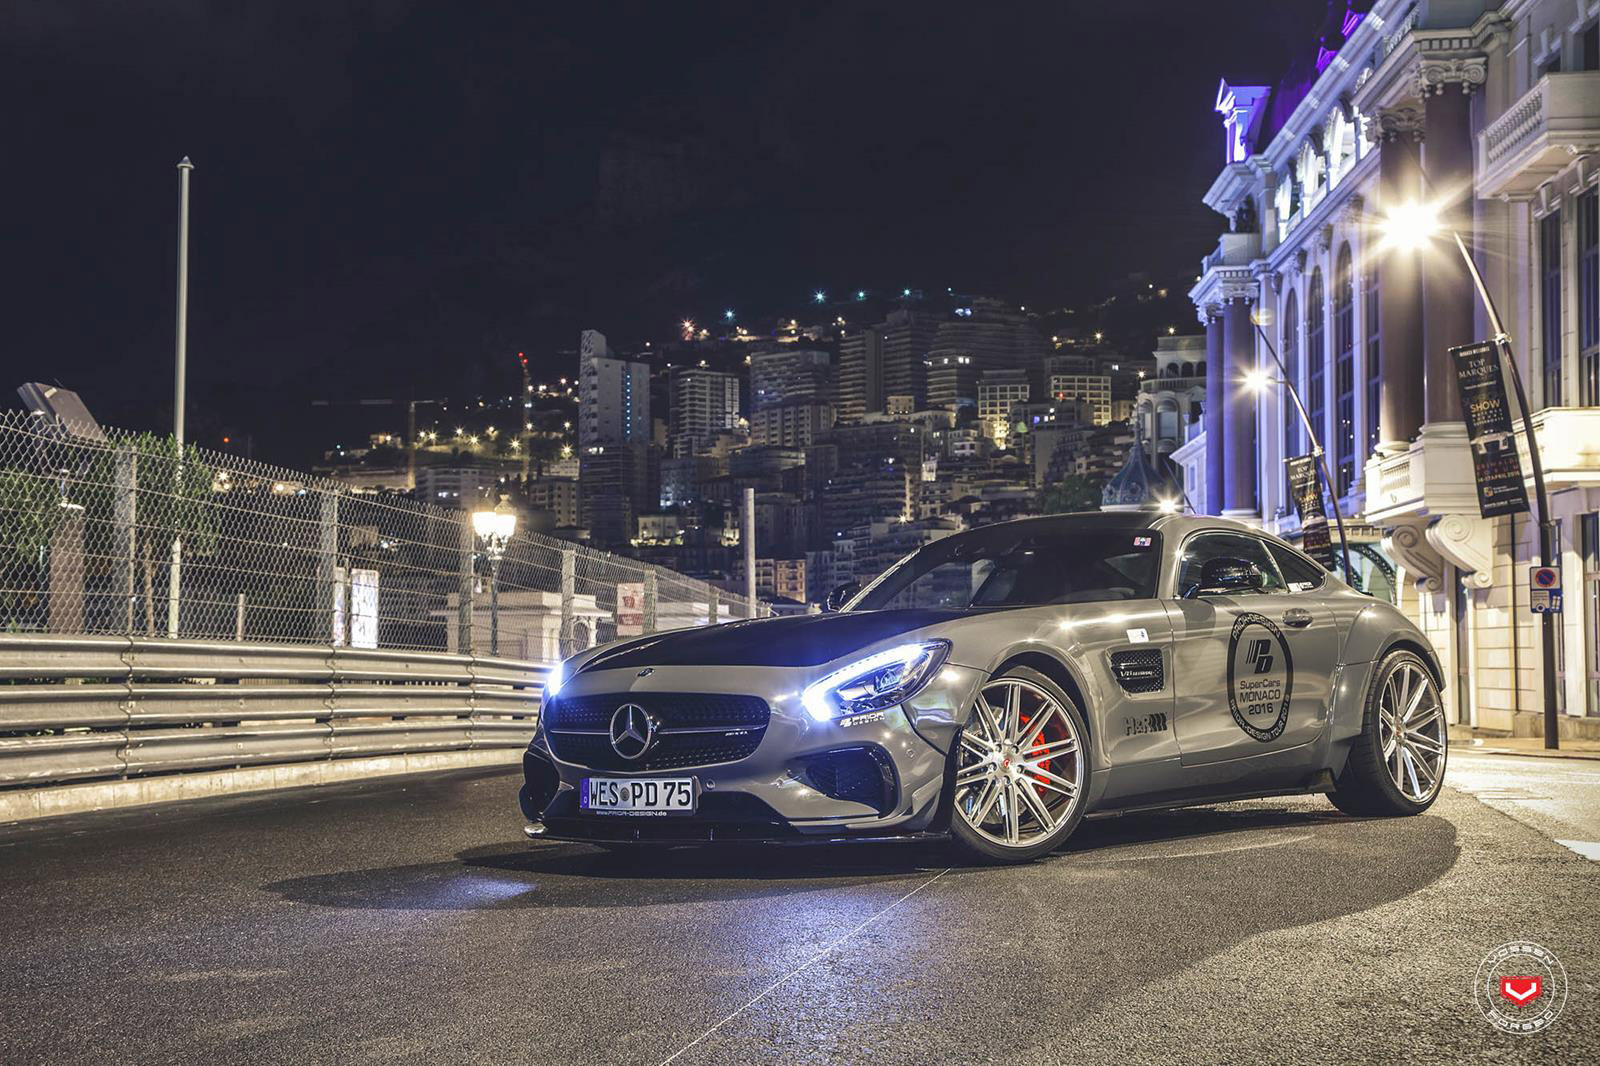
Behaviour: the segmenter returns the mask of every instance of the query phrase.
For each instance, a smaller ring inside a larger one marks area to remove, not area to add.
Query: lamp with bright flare
[[[1380,226],[1384,247],[1397,250],[1420,250],[1442,230],[1437,206],[1418,202],[1406,202],[1390,208]]]

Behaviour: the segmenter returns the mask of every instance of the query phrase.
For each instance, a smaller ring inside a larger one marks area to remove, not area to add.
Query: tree
[[[1100,510],[1102,496],[1102,487],[1087,477],[1080,475],[1071,475],[1042,489],[1039,495],[1039,510],[1045,514],[1052,514]]]

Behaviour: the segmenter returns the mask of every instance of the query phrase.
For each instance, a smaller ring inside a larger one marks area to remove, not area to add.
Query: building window
[[[1335,428],[1334,439],[1337,491],[1342,499],[1353,486],[1355,463],[1354,361],[1353,276],[1350,248],[1347,243],[1341,251],[1336,265],[1334,303],[1335,382]]]
[[[1365,328],[1366,332],[1365,363],[1367,406],[1367,438],[1369,454],[1375,451],[1379,439],[1380,427],[1381,380],[1380,304],[1377,256],[1372,256],[1365,267],[1363,284]]]
[[[1307,394],[1305,399],[1312,431],[1320,442],[1327,436],[1325,379],[1326,375],[1326,350],[1324,330],[1324,287],[1321,273],[1318,269],[1313,273],[1308,290],[1306,309],[1306,338],[1305,355],[1307,374]]]
[[[1600,21],[1589,25],[1580,34],[1580,69],[1586,71],[1600,70]]]
[[[1579,338],[1580,360],[1580,404],[1587,406],[1600,405],[1600,191],[1592,188],[1578,198],[1577,238]]]
[[[1282,317],[1283,331],[1281,350],[1285,376],[1290,387],[1298,388],[1298,375],[1299,371],[1297,338],[1299,325],[1296,295],[1291,291],[1286,298]],[[1283,458],[1285,462],[1290,458],[1301,454],[1301,428],[1292,397],[1288,393],[1286,387],[1280,396],[1283,412]],[[1288,488],[1287,469],[1285,464],[1285,499],[1292,502],[1292,491]]]
[[[1561,257],[1561,220],[1559,212],[1552,212],[1540,221],[1541,334],[1544,395],[1543,406],[1559,406],[1562,402],[1561,379],[1562,334],[1561,293],[1562,282]]]

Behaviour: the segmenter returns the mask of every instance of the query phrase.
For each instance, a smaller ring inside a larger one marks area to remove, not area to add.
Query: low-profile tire
[[[1400,648],[1383,657],[1377,665],[1364,703],[1362,731],[1352,744],[1346,765],[1328,798],[1345,813],[1366,816],[1404,816],[1420,814],[1434,802],[1441,788],[1448,756],[1447,728],[1440,691],[1427,664],[1416,653]]]
[[[1089,778],[1087,728],[1080,708],[1048,676],[1027,667],[1013,665],[984,682],[965,728],[958,734],[952,776],[951,836],[963,853],[982,862],[1024,863],[1051,852],[1070,836],[1083,817]]]

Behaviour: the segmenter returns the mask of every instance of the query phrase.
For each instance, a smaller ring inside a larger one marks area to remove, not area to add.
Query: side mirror
[[[1200,582],[1191,595],[1226,595],[1236,593],[1258,592],[1265,586],[1265,577],[1260,568],[1250,561],[1236,558],[1221,557],[1208,560],[1202,566]]]
[[[851,581],[842,584],[831,591],[827,596],[824,603],[824,610],[831,612],[840,611],[862,588],[859,582]]]

